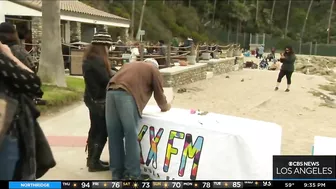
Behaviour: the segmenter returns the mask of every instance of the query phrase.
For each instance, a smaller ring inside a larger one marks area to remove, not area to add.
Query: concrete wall
[[[195,82],[201,80],[207,79],[207,75],[213,75],[218,75],[226,73],[233,71],[237,71],[243,68],[244,57],[231,57],[229,58],[217,59],[213,59],[208,61],[204,61],[196,64],[197,65],[189,65],[185,67],[177,66],[160,70],[164,80],[164,87],[175,87]]]

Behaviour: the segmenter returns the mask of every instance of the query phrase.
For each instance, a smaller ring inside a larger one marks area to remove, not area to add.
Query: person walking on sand
[[[280,61],[282,64],[280,71],[278,75],[277,83],[275,89],[276,92],[279,88],[279,86],[283,77],[286,76],[287,82],[287,87],[285,91],[286,92],[290,92],[291,78],[294,71],[294,65],[296,58],[296,57],[291,46],[287,46],[285,49],[285,53],[281,54]]]
[[[109,145],[110,169],[112,172],[112,180],[119,180],[123,179],[130,180],[149,180],[149,175],[141,175],[140,162],[140,146],[138,142],[138,125],[142,115],[142,112],[154,92],[154,97],[162,112],[170,110],[171,106],[167,101],[163,88],[163,80],[158,68],[160,67],[154,59],[147,59],[144,61],[138,61],[123,65],[123,66],[110,81],[107,87],[108,90],[106,96],[106,119]]]

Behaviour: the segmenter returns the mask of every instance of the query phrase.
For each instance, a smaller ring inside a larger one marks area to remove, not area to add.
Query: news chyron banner
[[[299,179],[312,179],[316,180],[317,179],[322,180],[331,179],[335,179],[335,166],[336,156],[273,156],[273,180]]]

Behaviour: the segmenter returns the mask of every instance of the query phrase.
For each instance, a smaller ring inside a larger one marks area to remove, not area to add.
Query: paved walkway
[[[86,164],[86,156],[85,149],[87,133],[89,128],[89,124],[88,111],[85,105],[83,103],[77,107],[54,117],[40,122],[43,129],[50,143],[57,163],[56,167],[52,169],[43,177],[40,179],[47,180],[103,180],[110,179],[110,172],[90,173],[87,171]],[[103,160],[108,160],[108,152],[105,147],[102,157]]]

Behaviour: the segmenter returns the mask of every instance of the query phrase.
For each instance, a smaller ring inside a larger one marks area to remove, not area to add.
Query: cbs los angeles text
[[[333,173],[333,169],[334,168],[325,166],[321,167],[319,161],[290,161],[289,163],[288,161],[288,166],[280,167],[276,167],[276,174],[281,175],[332,175]]]

